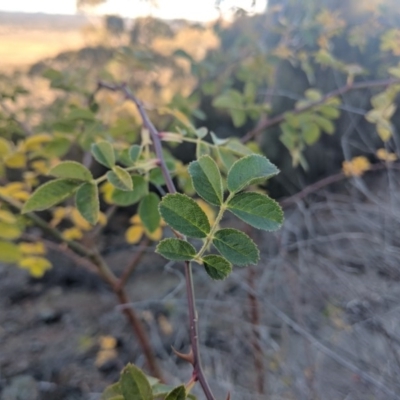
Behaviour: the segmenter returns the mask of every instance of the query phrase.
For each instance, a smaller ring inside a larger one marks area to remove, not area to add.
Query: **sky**
[[[97,12],[108,14],[116,14],[126,17],[135,17],[149,15],[156,17],[168,19],[181,18],[200,21],[205,21],[212,20],[218,17],[218,12],[215,7],[215,0],[158,0],[159,8],[152,8],[146,1],[140,0],[110,0],[105,4],[97,8]],[[42,12],[52,14],[75,14],[76,10],[76,0],[0,0],[0,11]],[[251,7],[252,0],[224,0],[221,6],[221,10],[224,15],[229,15],[229,10],[233,7],[239,7],[260,12],[264,10],[267,0],[257,0],[255,8]]]

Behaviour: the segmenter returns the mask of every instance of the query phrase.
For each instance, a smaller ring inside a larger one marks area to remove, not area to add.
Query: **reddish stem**
[[[391,78],[379,80],[370,81],[348,84],[344,86],[326,94],[319,100],[311,103],[303,107],[289,111],[293,114],[299,114],[304,112],[314,107],[321,105],[331,98],[342,95],[350,91],[354,90],[358,90],[376,87],[389,86],[393,84],[400,84],[400,79]],[[245,143],[252,139],[258,135],[263,131],[271,127],[281,123],[285,120],[286,116],[286,112],[285,112],[270,119],[267,119],[258,125],[258,126],[241,138],[241,142]]]
[[[189,262],[185,262],[185,275],[188,306],[190,330],[190,338],[193,354],[193,373],[200,383],[207,400],[216,400],[211,391],[210,387],[205,376],[201,363],[201,359],[199,346],[197,313],[196,309],[194,288],[192,270],[191,266]],[[152,140],[155,153],[160,163],[160,167],[168,189],[169,193],[176,193],[176,189],[166,164],[162,149],[159,133],[152,123],[145,110],[143,105],[129,89],[126,84],[115,85],[102,82],[98,82],[98,89],[104,88],[113,91],[119,91],[123,93],[127,99],[131,100],[136,106],[141,116],[144,125],[149,131]]]

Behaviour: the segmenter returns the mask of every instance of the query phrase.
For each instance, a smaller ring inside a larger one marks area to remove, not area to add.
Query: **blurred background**
[[[233,399],[306,399],[337,400],[400,399],[400,186],[399,171],[400,13],[399,0],[241,0],[200,1],[158,0],[0,0],[0,137],[7,138],[46,133],[77,142],[86,150],[100,133],[115,141],[137,142],[142,124],[134,106],[115,93],[102,92],[96,96],[96,109],[84,114],[98,79],[127,83],[144,102],[158,130],[175,131],[192,126],[214,132],[220,138],[252,139],[252,149],[264,154],[282,170],[265,189],[281,203],[285,213],[284,227],[276,233],[249,232],[262,250],[260,265],[235,270],[225,282],[211,282],[203,271],[195,271],[203,362],[211,385],[220,399],[230,390]],[[118,379],[120,369],[128,362],[145,365],[141,352],[109,289],[95,276],[56,251],[49,251],[53,267],[41,277],[31,277],[26,270],[0,263],[0,400],[46,400],[99,399],[103,388]],[[170,346],[182,351],[189,346],[184,278],[180,264],[165,263],[149,246],[127,287],[133,304],[144,322],[167,380],[174,383],[190,380],[191,367],[174,356]],[[115,271],[139,246],[125,237],[131,211],[118,210],[99,239],[99,248]],[[169,148],[182,165],[194,160],[196,148],[186,143]],[[14,159],[5,166],[11,170],[8,180],[18,179],[12,171],[21,167]]]

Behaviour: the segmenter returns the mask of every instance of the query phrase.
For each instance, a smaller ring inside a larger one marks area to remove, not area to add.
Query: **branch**
[[[312,108],[323,104],[329,99],[334,97],[343,95],[349,91],[358,90],[377,87],[388,86],[395,84],[400,84],[400,79],[390,78],[380,80],[360,82],[356,83],[348,84],[344,86],[326,94],[320,100],[310,103],[307,105],[298,109],[295,109],[291,111],[294,114],[299,114],[307,111]],[[244,135],[241,139],[242,143],[245,143],[257,136],[263,131],[276,125],[282,123],[285,119],[287,111],[286,111],[276,116],[266,120],[255,128]]]
[[[152,139],[155,152],[158,159],[160,163],[160,167],[162,171],[164,179],[165,179],[167,188],[170,193],[175,193],[176,189],[168,170],[165,159],[163,155],[161,142],[158,131],[157,131],[147,114],[142,103],[129,89],[126,84],[115,85],[106,83],[101,81],[98,84],[98,88],[102,88],[107,89],[111,91],[118,91],[123,93],[127,99],[133,102],[136,106],[140,114],[143,121],[144,126],[148,129]]]
[[[193,281],[192,268],[189,262],[185,262],[185,274],[189,316],[190,324],[190,338],[193,355],[193,375],[194,379],[199,381],[207,400],[215,400],[215,399],[204,373],[201,363],[201,359],[199,346],[198,321],[195,300],[194,286]],[[115,85],[99,81],[98,85],[98,89],[102,88],[113,91],[122,92],[126,98],[132,101],[136,106],[142,118],[143,124],[150,134],[156,155],[159,161],[161,170],[167,186],[169,193],[176,193],[176,189],[168,169],[166,163],[162,150],[161,139],[160,141],[159,133],[152,123],[145,110],[143,105],[129,89],[126,84]]]
[[[263,296],[263,301],[275,315],[290,327],[297,333],[301,335],[320,351],[337,362],[337,363],[360,376],[365,381],[371,384],[392,398],[398,400],[400,400],[400,395],[390,389],[383,383],[369,374],[338,354],[337,352],[330,349],[311,334],[290,318],[287,314],[282,311]],[[251,293],[258,298],[259,296],[254,290],[242,281],[238,281],[241,286],[247,291]]]
[[[117,287],[117,289],[121,290],[124,287],[128,280],[130,276],[141,260],[150,242],[150,240],[146,237],[145,237],[140,244],[132,259],[126,267],[123,272],[119,280]]]
[[[322,179],[314,183],[307,186],[303,189],[297,193],[280,201],[280,205],[285,208],[301,200],[310,194],[314,193],[323,188],[337,182],[342,180],[347,179],[353,178],[353,176],[347,176],[342,172],[341,172]],[[368,171],[376,171],[389,168],[388,167],[387,163],[380,163],[371,165]],[[390,168],[395,169],[400,169],[400,165],[396,164],[390,164]]]
[[[283,312],[271,303],[267,302],[268,306],[274,314],[289,326],[296,332],[306,339],[315,347],[323,353],[334,360],[339,364],[351,371],[357,374],[365,381],[371,384],[389,396],[394,399],[400,400],[400,395],[390,389],[383,383],[358,367],[351,362],[341,356],[335,351],[332,350],[326,346],[295,322]]]
[[[71,251],[75,252],[78,256],[82,256],[88,259],[88,263],[91,264],[91,270],[95,269],[97,272],[112,289],[116,295],[121,306],[129,303],[127,295],[123,288],[118,287],[120,282],[99,252],[95,249],[88,249],[79,243],[74,241],[66,240],[58,230],[50,226],[45,220],[33,213],[27,213],[26,216],[39,227],[60,242],[66,244]],[[127,318],[134,332],[138,339],[150,371],[153,375],[163,381],[163,378],[143,325],[140,319],[132,308],[124,308],[123,311]],[[22,204],[14,199],[0,194],[0,200],[7,204],[11,207],[20,212],[22,209]],[[71,257],[70,252],[64,253]]]

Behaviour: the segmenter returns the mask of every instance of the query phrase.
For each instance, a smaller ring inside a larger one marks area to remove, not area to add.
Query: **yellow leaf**
[[[382,110],[378,109],[372,109],[372,110],[368,112],[365,116],[366,120],[371,123],[376,123],[383,118],[382,114]]]
[[[133,224],[142,224],[142,222],[140,218],[139,214],[137,214],[133,215],[130,219],[129,222]]]
[[[46,253],[45,245],[41,242],[29,243],[31,242],[22,242],[18,244],[21,253],[31,255],[42,255]]]
[[[380,138],[385,142],[389,140],[392,136],[393,132],[393,128],[390,122],[389,122],[385,120],[382,120],[378,122],[376,128],[377,128],[377,132]]]
[[[345,26],[345,22],[344,20],[340,18],[340,13],[338,12],[333,12],[330,10],[325,9],[316,16],[316,21],[321,25],[324,30],[328,32],[333,34],[335,31],[339,30]]]
[[[293,56],[293,52],[290,48],[285,45],[279,45],[279,46],[275,48],[272,52],[272,54],[282,59],[287,59]]]
[[[11,196],[12,198],[13,193],[14,193],[23,189],[24,186],[23,183],[19,182],[14,182],[1,187],[0,188],[0,193],[7,196]]]
[[[161,314],[157,319],[161,330],[164,334],[165,335],[169,336],[170,335],[173,333],[173,327],[169,320],[163,315]]]
[[[107,223],[107,216],[102,212],[100,212],[99,215],[98,223],[102,226],[105,226]]]
[[[155,231],[151,233],[146,230],[145,231],[147,237],[153,241],[160,241],[162,237],[163,232],[161,226],[159,226]]]
[[[83,237],[83,233],[82,232],[79,228],[75,227],[71,227],[73,228],[69,228],[63,231],[62,236],[67,240],[78,240],[82,238]]]
[[[0,261],[6,263],[16,263],[20,260],[21,256],[21,253],[17,245],[13,243],[5,241],[0,241]]]
[[[207,216],[209,220],[211,225],[215,222],[215,219],[216,215],[214,209],[207,203],[201,199],[197,199],[196,202],[205,213]]]
[[[70,215],[71,219],[75,226],[83,230],[85,230],[87,231],[92,229],[92,225],[82,217],[82,216],[76,208],[73,208]]]
[[[30,151],[39,150],[43,144],[44,144],[52,140],[52,139],[51,135],[45,134],[37,134],[27,138],[24,143],[26,151]]]
[[[191,122],[187,116],[181,111],[176,109],[172,109],[167,107],[163,107],[158,110],[161,115],[166,114],[172,115],[173,116],[180,122],[184,125],[188,127],[193,128],[193,126]]]
[[[53,227],[57,226],[70,212],[70,207],[56,207],[53,211],[53,217],[51,221],[50,220],[50,225]]]
[[[95,362],[95,366],[99,367],[111,359],[115,358],[117,355],[117,351],[115,350],[117,346],[117,341],[114,337],[110,336],[103,336],[99,338],[100,351],[97,354]]]
[[[20,182],[13,182],[0,188],[0,192],[2,195],[9,196],[15,199],[24,201],[28,198],[29,198],[30,194],[24,190],[24,183]]]
[[[110,336],[102,336],[99,338],[99,342],[101,349],[106,350],[108,350],[116,348],[117,344],[117,340],[114,337]]]
[[[396,56],[400,56],[400,29],[390,29],[384,33],[381,39],[381,47],[380,45],[381,50],[386,51],[390,51]]]
[[[347,176],[359,176],[363,175],[364,172],[370,169],[370,163],[368,159],[366,157],[362,156],[358,156],[349,161],[344,161],[342,165],[342,169],[344,174]]]
[[[12,149],[12,147],[10,143],[5,139],[0,137],[0,157],[3,157],[11,153]]]
[[[35,172],[29,171],[25,171],[23,174],[23,178],[25,183],[30,187],[36,186],[39,184],[39,180],[37,179],[37,175]]]
[[[396,108],[395,104],[392,103],[388,105],[383,111],[382,117],[385,119],[390,119],[392,117],[396,110]]]
[[[320,47],[327,50],[329,49],[330,42],[328,37],[324,35],[321,35],[318,40],[317,42],[319,46]]]
[[[117,357],[117,351],[114,349],[110,349],[108,350],[100,350],[97,355],[96,357],[95,364],[97,367],[101,367],[103,365],[108,361],[113,359]]]
[[[135,244],[139,242],[144,232],[143,226],[139,225],[134,225],[130,227],[129,227],[126,232],[125,235],[126,241],[131,244]]]
[[[21,153],[14,153],[5,158],[5,165],[9,168],[13,168],[17,169],[20,168],[24,168],[26,165],[26,158],[25,154]]]
[[[113,185],[109,182],[105,182],[100,188],[100,192],[103,194],[103,198],[105,202],[109,204],[113,204],[112,196],[114,189]]]
[[[50,169],[50,168],[47,163],[43,160],[36,160],[38,161],[34,161],[31,163],[31,167],[38,173],[43,175],[47,175],[47,174]]]
[[[34,277],[38,278],[43,276],[46,271],[52,267],[51,263],[46,259],[42,257],[25,257],[27,258],[23,258],[19,263],[19,267],[29,270],[29,273]]]
[[[17,221],[16,217],[9,211],[5,210],[0,210],[0,221],[10,224],[15,224]]]
[[[12,197],[18,200],[22,201],[26,201],[30,196],[30,194],[28,192],[24,191],[17,191],[19,192],[15,192]]]
[[[382,148],[377,150],[376,155],[379,159],[384,161],[391,162],[396,161],[398,158],[396,154],[394,153],[390,153],[385,149]]]
[[[14,223],[10,224],[2,221],[0,221],[0,238],[9,240],[13,240],[18,238],[21,234],[22,233],[19,227]]]

